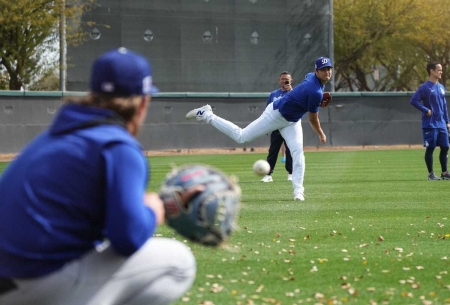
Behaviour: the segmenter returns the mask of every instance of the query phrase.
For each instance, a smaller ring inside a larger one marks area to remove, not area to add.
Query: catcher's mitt
[[[166,223],[177,231],[181,235],[195,242],[205,245],[212,246],[216,246],[220,244],[229,237],[232,231],[240,200],[241,195],[241,191],[237,183],[218,170],[208,166],[200,165],[192,165],[172,170],[166,177],[164,182],[159,192],[160,197],[164,203],[166,215]],[[202,185],[206,188],[192,197],[185,207],[180,200],[180,193],[184,193],[187,190],[198,185]]]
[[[325,92],[324,91],[322,100],[320,106],[321,107],[326,107],[330,105],[332,100],[332,97],[330,93],[329,92]]]

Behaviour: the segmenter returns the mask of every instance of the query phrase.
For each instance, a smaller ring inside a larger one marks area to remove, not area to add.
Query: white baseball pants
[[[19,288],[0,296],[0,304],[17,305],[29,304],[38,305],[78,305],[82,304],[95,305],[102,305],[125,304],[130,305],[147,304],[158,305],[169,304],[183,295],[191,286],[195,278],[196,268],[195,258],[187,246],[181,242],[171,239],[154,237],[149,239],[142,248],[128,258],[116,254],[110,246],[106,250],[99,252],[94,250],[78,260],[69,263],[60,270],[43,277],[32,279],[13,279]]]
[[[228,121],[213,114],[212,116],[207,118],[207,122],[225,134],[238,143],[244,143],[252,141],[257,138],[273,131],[279,129],[291,152],[293,163],[292,181],[294,190],[294,196],[298,193],[304,193],[304,189],[303,185],[305,169],[305,160],[303,148],[303,136],[301,120],[295,123],[287,121],[278,110],[273,110],[273,104],[271,103],[266,108],[262,115],[243,129],[233,123]]]

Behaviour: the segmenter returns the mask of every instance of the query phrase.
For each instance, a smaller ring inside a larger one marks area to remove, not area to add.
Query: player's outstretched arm
[[[319,139],[322,144],[325,144],[326,142],[326,136],[323,131],[320,124],[319,116],[319,112],[314,113],[308,112],[308,115],[311,126],[314,131],[319,135]]]

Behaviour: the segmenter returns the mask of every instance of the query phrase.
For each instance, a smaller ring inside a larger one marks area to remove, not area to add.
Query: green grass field
[[[281,161],[277,164],[273,183],[261,183],[252,171],[253,161],[266,158],[265,154],[197,155],[150,157],[151,175],[150,190],[156,191],[171,166],[196,163],[209,164],[238,177],[243,194],[241,208],[237,223],[240,229],[234,233],[226,246],[217,250],[188,243],[197,257],[198,273],[193,288],[174,304],[226,305],[231,304],[286,304],[450,304],[450,203],[449,199],[450,181],[427,181],[427,173],[423,158],[424,150],[387,150],[383,151],[352,151],[306,152],[305,202],[294,202],[291,182],[286,182],[287,174]],[[158,230],[158,234],[183,240],[164,225]],[[438,152],[435,152],[435,170],[439,172]]]

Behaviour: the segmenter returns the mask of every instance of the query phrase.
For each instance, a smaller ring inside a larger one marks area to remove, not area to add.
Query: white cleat
[[[212,113],[212,109],[210,105],[206,105],[199,108],[194,109],[190,111],[186,114],[186,119],[190,120],[191,119],[197,119],[197,121],[207,121],[207,119]]]
[[[294,200],[297,201],[297,200],[301,201],[305,201],[305,198],[303,193],[298,193],[294,195]]]
[[[263,182],[273,182],[273,179],[271,175],[268,175],[264,176],[262,180],[259,181]]]
[[[287,181],[292,181],[292,174],[288,174]]]

